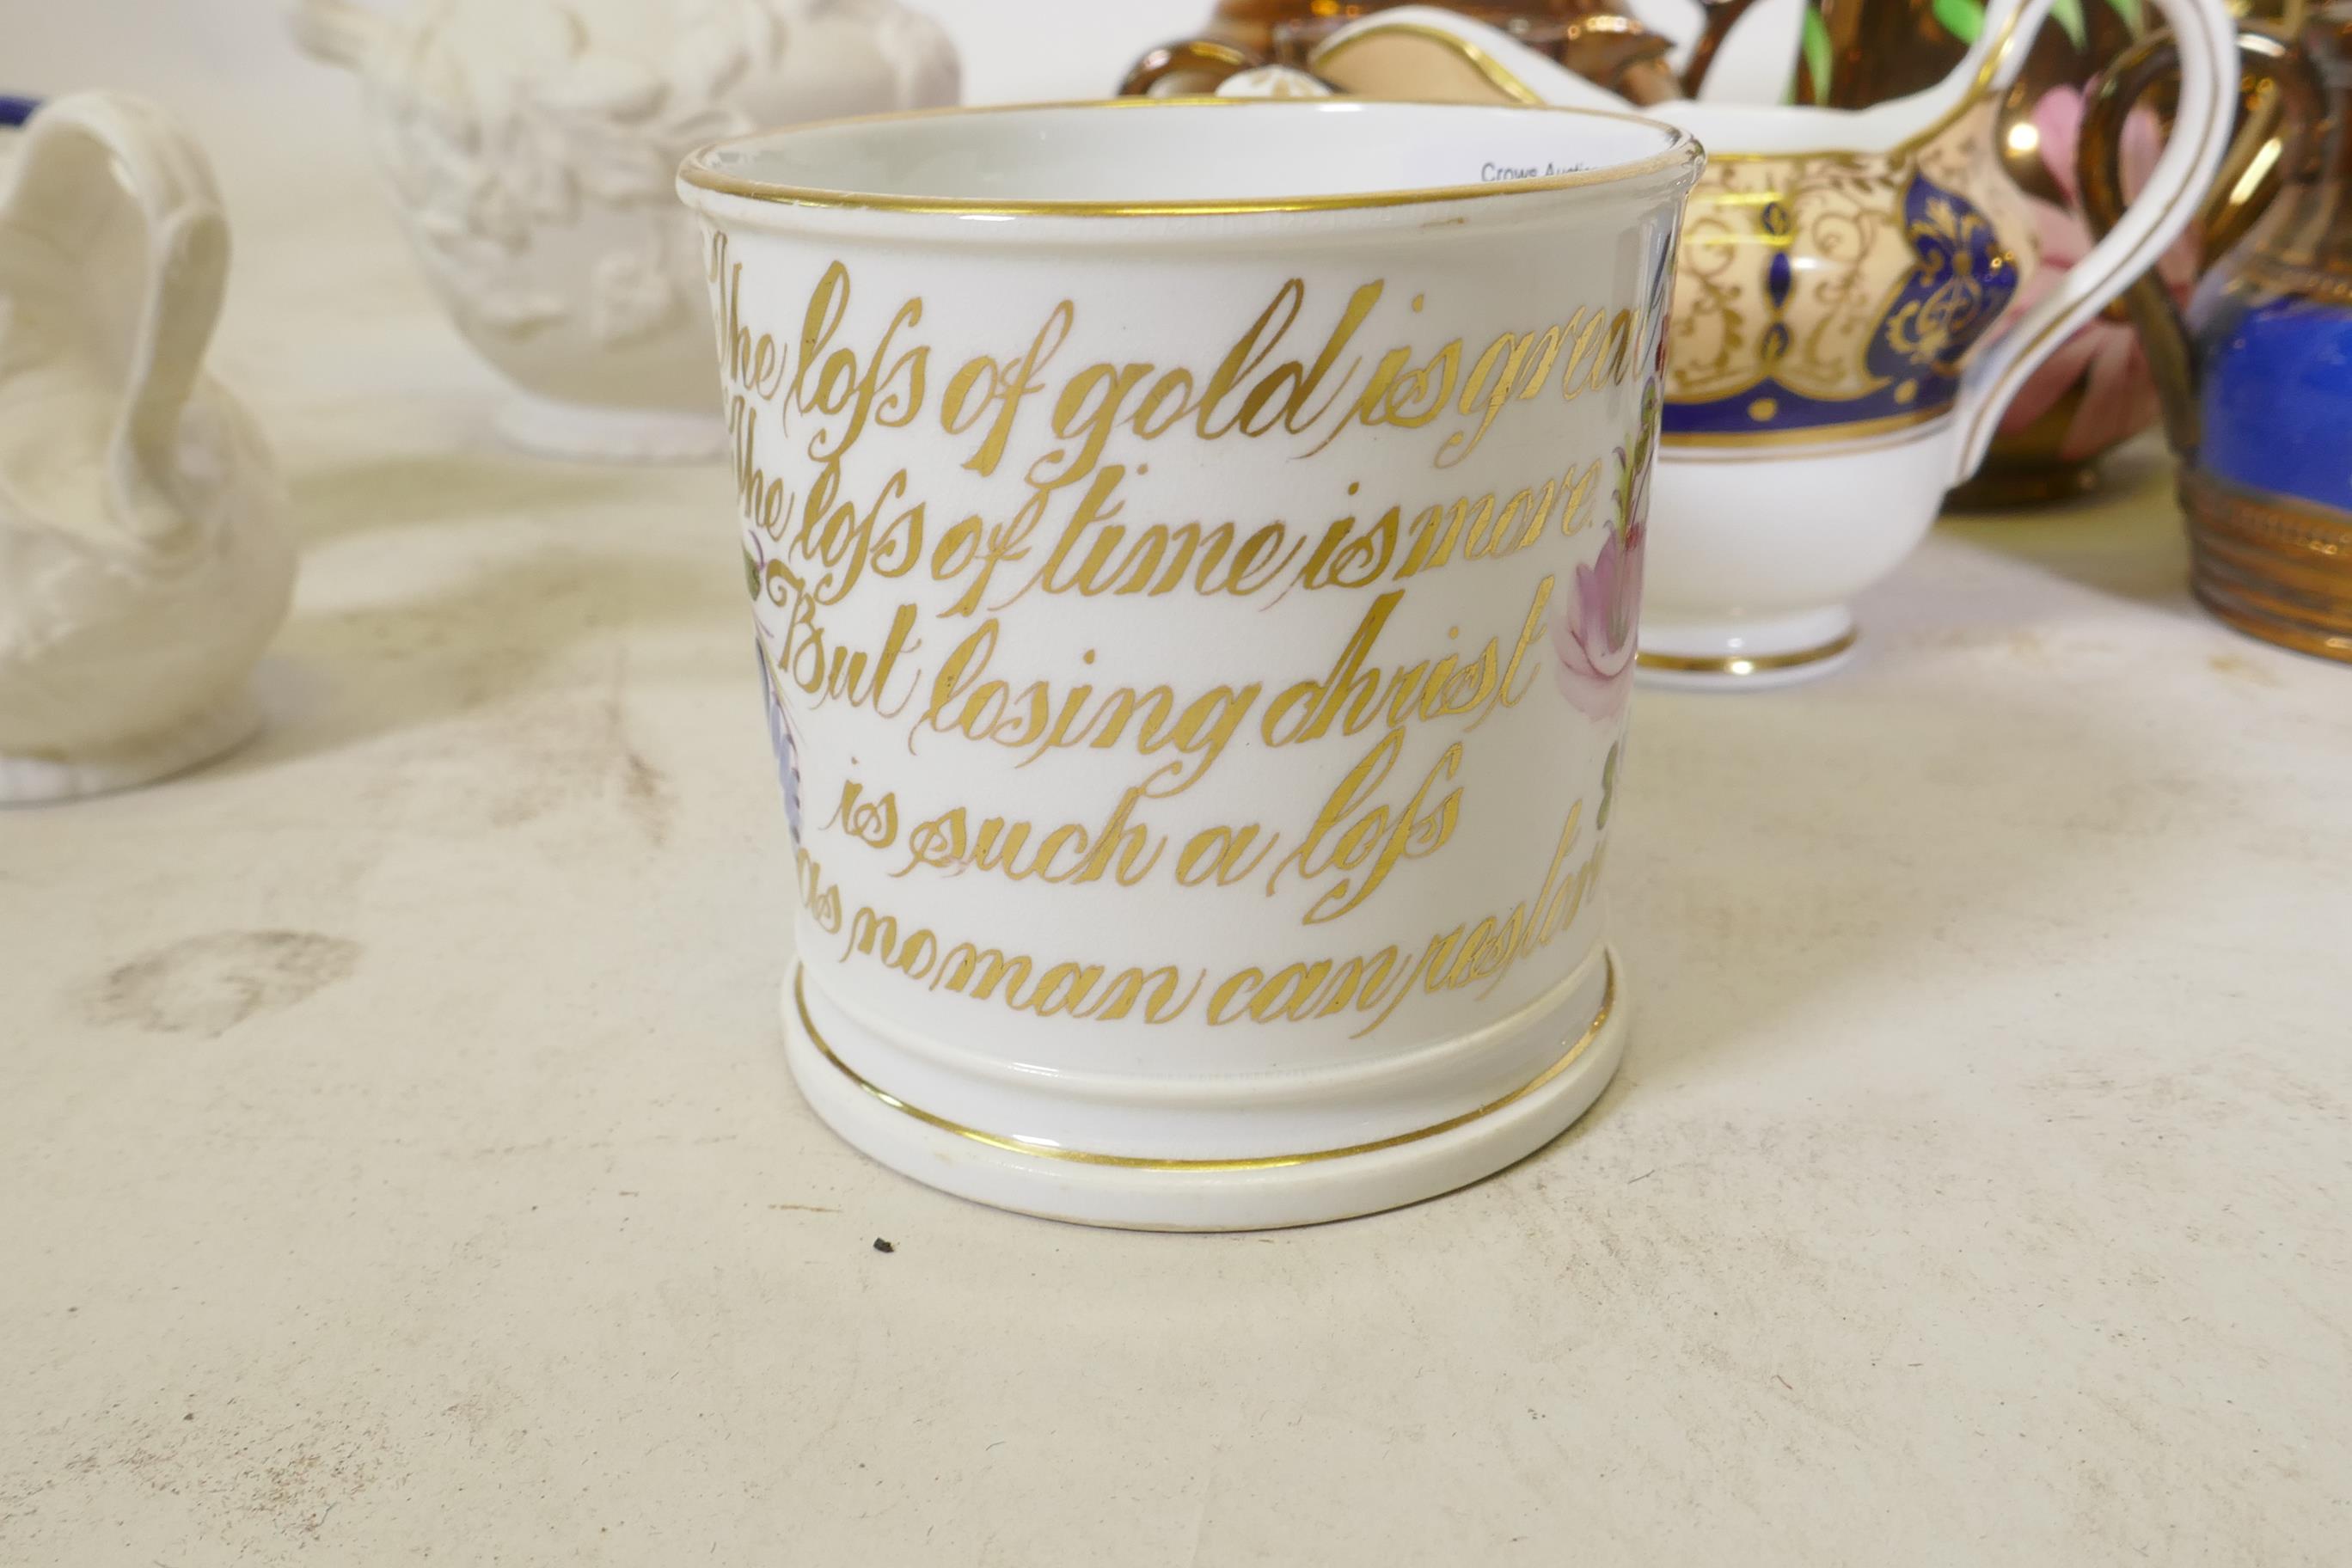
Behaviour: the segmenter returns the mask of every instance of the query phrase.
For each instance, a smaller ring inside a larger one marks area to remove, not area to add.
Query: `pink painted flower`
[[[1577,568],[1573,587],[1551,632],[1559,664],[1555,674],[1562,691],[1573,706],[1595,720],[1608,721],[1622,711],[1634,667],[1651,473],[1663,406],[1664,337],[1661,333],[1660,372],[1645,382],[1630,449],[1622,445],[1615,450],[1614,516],[1595,562]]]
[[[2158,395],[2136,333],[2127,322],[2103,313],[2078,329],[2024,383],[2004,413],[1999,429],[2004,436],[2022,430],[2049,411],[2079,380],[2085,397],[2061,440],[2058,456],[2070,462],[2088,460],[2153,424],[2159,412]],[[2074,163],[2084,109],[2080,89],[2065,86],[2044,92],[2033,110],[2044,165],[2067,199],[2064,207],[2032,199],[2042,261],[2021,291],[2015,309],[2020,314],[2056,289],[2065,271],[2086,256],[2092,242],[2079,208]],[[2140,190],[2162,149],[2162,132],[2155,114],[2142,109],[2127,118],[2121,150],[2123,185],[2127,197]],[[2199,249],[2193,237],[2186,235],[2164,253],[2156,272],[2182,302],[2195,282]]]
[[[1551,631],[1559,663],[1556,674],[1561,690],[1574,707],[1594,720],[1612,720],[1624,707],[1634,665],[1637,616],[1647,526],[1639,521],[1624,530],[1612,528],[1595,562],[1578,565],[1572,591]]]

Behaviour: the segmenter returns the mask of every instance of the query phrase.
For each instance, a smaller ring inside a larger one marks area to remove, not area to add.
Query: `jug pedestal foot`
[[[240,689],[229,700],[147,736],[96,752],[76,755],[13,755],[0,752],[0,806],[53,803],[131,789],[184,773],[217,759],[250,741],[261,728],[262,713],[247,691]]]
[[[1851,616],[1843,606],[1767,619],[1717,622],[1658,620],[1644,616],[1640,628],[1639,679],[1653,686],[1711,690],[1761,689],[1798,683],[1828,674],[1849,663],[1858,631]]]
[[[1118,1228],[1169,1231],[1232,1231],[1310,1225],[1370,1214],[1432,1198],[1483,1179],[1543,1148],[1583,1114],[1604,1090],[1623,1056],[1631,1025],[1625,982],[1612,952],[1599,949],[1605,984],[1573,988],[1563,1006],[1527,1022],[1524,1038],[1541,1047],[1544,1068],[1483,1106],[1377,1141],[1339,1147],[1321,1142],[1287,1154],[1212,1160],[1150,1159],[1091,1151],[1075,1136],[1065,1143],[1022,1136],[1019,1111],[1003,1112],[1007,1126],[984,1130],[961,1124],[923,1103],[925,1089],[903,1085],[904,1100],[849,1064],[886,1043],[843,1013],[827,1007],[820,1026],[796,965],[784,983],[782,1002],[788,1063],[804,1100],[834,1131],[859,1151],[899,1173],[966,1199],[1044,1218]],[[1096,1112],[1150,1110],[1150,1101],[1097,1103]],[[1044,1114],[1068,1114],[1068,1104],[1048,1104]]]
[[[538,455],[574,460],[635,463],[680,463],[716,460],[727,451],[727,435],[723,422],[716,416],[667,410],[615,408],[568,403],[515,391],[495,415],[498,432],[512,446]]]

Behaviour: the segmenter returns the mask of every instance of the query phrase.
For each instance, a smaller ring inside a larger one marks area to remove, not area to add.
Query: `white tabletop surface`
[[[1867,640],[1850,673],[1767,697],[1642,693],[1612,876],[1617,936],[1638,984],[1635,1045],[1612,1089],[1567,1138],[1477,1188],[1401,1213],[1289,1234],[1191,1237],[1090,1232],[972,1207],[884,1172],[820,1127],[787,1079],[775,1019],[792,891],[721,470],[577,468],[512,456],[485,432],[494,385],[428,304],[370,180],[275,177],[215,79],[187,95],[216,124],[240,220],[237,286],[214,362],[268,424],[290,478],[305,557],[298,604],[260,676],[268,732],[229,762],[148,792],[0,818],[0,1563],[97,1568],[286,1563],[2328,1563],[2352,1543],[2352,672],[2239,638],[2193,608],[2160,451],[2127,453],[2106,498],[2058,514],[1948,524],[1862,611]]]

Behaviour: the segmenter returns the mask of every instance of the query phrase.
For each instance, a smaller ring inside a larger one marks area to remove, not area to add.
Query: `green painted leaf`
[[[2087,39],[2087,26],[2082,7],[2082,0],[2054,0],[2050,14],[2056,20],[2078,51],[2085,47]]]
[[[1830,102],[1831,80],[1833,48],[1829,32],[1817,6],[1809,6],[1804,16],[1801,45],[1805,68],[1812,83],[1812,102],[1819,104]]]
[[[2147,29],[2142,0],[2106,0],[2107,4],[2124,21],[2134,37],[2139,36]]]
[[[1931,0],[1931,12],[1937,22],[1956,39],[1965,45],[1973,45],[1982,30],[1984,9],[1980,0]]]

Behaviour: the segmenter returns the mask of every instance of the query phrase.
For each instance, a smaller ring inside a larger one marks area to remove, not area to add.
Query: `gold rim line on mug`
[[[1225,1173],[1274,1169],[1368,1154],[1412,1143],[1453,1131],[1502,1110],[1545,1087],[1580,1060],[1601,1034],[1616,1005],[1617,974],[1613,956],[1603,950],[1606,981],[1600,1006],[1580,1036],[1538,1076],[1494,1100],[1444,1121],[1384,1139],[1349,1146],[1291,1154],[1245,1158],[1192,1160],[1119,1155],[1074,1150],[1048,1142],[975,1129],[905,1102],[864,1077],[836,1056],[813,1019],[804,998],[804,969],[796,963],[793,979],[794,1006],[811,1042],[829,1064],[876,1100],[929,1126],[983,1145],[1015,1153],[1090,1165],[1177,1173]]]
[[[728,175],[706,165],[710,155],[772,140],[837,128],[1003,113],[1203,108],[1315,114],[1376,101],[1341,99],[1266,100],[1193,96],[1074,100],[936,108],[811,121],[713,142],[691,152],[680,165],[678,179],[698,190],[782,205],[967,216],[1169,217],[1219,216],[1369,209],[1538,194],[1635,181],[1704,159],[1696,137],[1665,122],[1636,114],[1560,106],[1406,105],[1394,107],[1486,110],[1508,107],[1535,113],[1640,125],[1666,134],[1667,143],[1659,152],[1632,163],[1525,179],[1316,195],[1171,201],[1160,203],[903,196],[785,184]]]
[[[1858,638],[1858,628],[1850,628],[1839,637],[1816,647],[1782,654],[1686,656],[1638,651],[1637,663],[1643,668],[1667,672],[1717,674],[1738,677],[1771,672],[1810,665],[1837,657],[1851,648]]]

